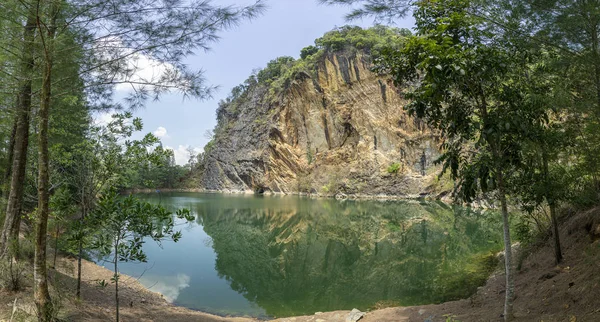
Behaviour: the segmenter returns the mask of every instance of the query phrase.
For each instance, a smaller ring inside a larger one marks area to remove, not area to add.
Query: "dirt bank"
[[[600,321],[600,206],[592,210],[571,217],[561,225],[561,235],[565,260],[560,266],[554,266],[553,251],[549,244],[534,249],[523,260],[516,278],[517,298],[515,302],[516,321]],[[111,285],[101,288],[99,281],[110,281],[113,272],[90,262],[84,262],[83,270],[84,274],[82,292],[84,300],[80,302],[73,299],[75,284],[76,262],[71,259],[61,259],[56,270],[52,270],[51,283],[56,286],[55,298],[61,297],[62,313],[61,318],[67,321],[114,321],[114,291]],[[469,299],[433,305],[399,308],[386,308],[369,312],[360,320],[365,322],[384,321],[446,321],[448,316],[460,321],[501,321],[504,293],[504,276],[501,271],[490,278],[485,286]],[[250,318],[220,317],[171,305],[159,294],[146,290],[135,278],[123,277],[120,293],[122,306],[122,321],[238,321],[256,321]],[[0,293],[0,321],[9,321],[15,297],[17,299],[17,308],[14,321],[29,321],[34,311],[31,299],[31,288],[16,294]],[[278,319],[279,322],[344,322],[350,311],[336,311],[307,316]]]

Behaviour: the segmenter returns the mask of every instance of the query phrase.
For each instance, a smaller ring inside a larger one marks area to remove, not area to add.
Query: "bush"
[[[22,289],[25,276],[25,271],[26,265],[22,261],[16,262],[11,259],[7,260],[0,260],[0,288],[11,291],[18,291]]]
[[[409,30],[387,27],[379,25],[371,28],[365,29],[355,26],[344,26],[328,32],[322,37],[315,40],[316,47],[332,51],[340,51],[349,48],[354,48],[368,51],[374,49],[401,44],[405,38],[411,34]]]
[[[270,61],[265,68],[258,72],[257,79],[259,83],[265,83],[269,84],[282,75],[285,71],[287,69],[292,66],[295,60],[293,57],[283,56]]]
[[[519,218],[518,222],[514,225],[514,229],[515,233],[514,232],[515,239],[526,245],[531,243],[533,239],[534,235],[533,230],[529,221],[522,217],[519,217]]]
[[[315,46],[311,45],[302,49],[300,55],[301,59],[305,59],[308,57],[313,55],[319,51],[319,50],[320,49]]]
[[[392,164],[387,168],[387,172],[391,174],[397,174],[399,173],[402,166],[400,163],[396,162]]]
[[[310,174],[299,174],[297,178],[297,189],[299,193],[311,193],[313,186],[314,182]]]

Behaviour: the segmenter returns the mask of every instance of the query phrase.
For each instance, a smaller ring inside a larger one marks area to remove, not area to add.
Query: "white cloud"
[[[161,138],[167,138],[169,137],[167,129],[164,127],[161,126],[157,128],[153,133],[156,137]]]
[[[96,41],[95,46],[96,54],[103,59],[107,61],[112,61],[118,65],[108,67],[101,70],[96,71],[96,75],[103,75],[111,81],[119,82],[115,88],[117,91],[126,92],[131,92],[144,86],[143,84],[159,83],[168,84],[168,81],[161,77],[168,75],[172,75],[176,69],[172,64],[161,62],[149,56],[142,53],[133,53],[133,49],[125,47],[121,38],[114,36],[107,36]]]
[[[170,149],[173,150],[176,164],[180,165],[184,165],[188,163],[190,157],[190,153],[188,151],[190,147],[189,145],[187,146],[183,145],[179,145],[176,149],[172,147],[166,146],[166,149]],[[193,153],[196,154],[203,152],[203,148],[193,147]]]
[[[188,287],[191,279],[189,275],[183,274],[178,274],[174,276],[143,276],[140,280],[141,283],[148,287],[152,290],[162,294],[167,301],[172,303],[177,299],[181,291],[182,290]]]
[[[134,54],[127,62],[127,68],[134,72],[130,75],[123,77],[122,81],[133,82],[148,83],[158,79],[170,70],[173,70],[173,66],[169,64],[163,63],[144,55]],[[133,91],[134,87],[139,86],[129,83],[121,83],[116,86],[116,91]]]
[[[111,112],[103,112],[97,114],[93,117],[95,126],[96,125],[106,125],[110,122],[112,121],[112,117],[113,113]]]

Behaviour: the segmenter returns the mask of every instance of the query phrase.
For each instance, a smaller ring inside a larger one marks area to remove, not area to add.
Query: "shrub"
[[[301,59],[305,59],[308,57],[313,55],[319,51],[319,50],[320,49],[315,46],[311,45],[302,49],[300,55]]]
[[[0,288],[11,291],[18,291],[22,289],[25,276],[25,263],[21,261],[16,262],[11,259],[6,260],[0,260]]]
[[[393,163],[387,168],[387,172],[391,174],[395,174],[399,173],[402,166],[400,163],[396,162],[394,163]]]

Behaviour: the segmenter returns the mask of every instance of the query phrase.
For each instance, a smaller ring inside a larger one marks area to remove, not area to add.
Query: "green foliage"
[[[114,265],[114,275],[112,280],[115,284],[116,291],[118,295],[119,269],[118,262],[147,262],[147,257],[142,248],[147,238],[158,243],[167,239],[177,242],[182,236],[181,231],[175,231],[175,218],[189,222],[195,219],[188,209],[178,209],[174,215],[161,206],[141,201],[133,196],[120,197],[114,189],[101,196],[96,210],[92,213],[89,221],[91,225],[103,228],[94,232],[93,241],[90,247],[98,252],[99,257],[104,258]],[[119,314],[119,299],[117,295],[116,301],[117,311],[117,321]]]
[[[446,317],[445,318],[445,322],[460,322],[460,320],[456,319],[456,315],[450,314],[446,314],[442,316]]]
[[[400,48],[405,38],[411,35],[410,30],[377,25],[367,29],[355,26],[343,26],[327,33],[322,37],[315,40],[316,48],[331,52],[355,49],[363,50],[369,52],[373,51],[377,52],[383,48]]]
[[[434,176],[433,181],[431,184],[431,188],[433,192],[437,193],[450,192],[453,190],[454,186],[454,182],[452,178],[451,177],[450,173],[447,172],[442,174]]]
[[[301,59],[305,59],[315,54],[319,51],[319,48],[315,46],[311,45],[306,47],[305,47],[301,50],[300,57]]]
[[[110,284],[105,280],[104,279],[100,281],[97,281],[97,284],[99,288],[105,288]]]
[[[532,229],[531,223],[522,217],[520,217],[518,221],[514,226],[514,235],[516,239],[517,240],[526,245],[532,242],[534,235]]]
[[[283,56],[270,61],[265,68],[259,71],[257,75],[257,82],[265,84],[269,84],[281,76],[284,72],[286,70],[292,66],[295,60],[293,57]]]
[[[215,144],[215,140],[213,140],[209,141],[205,146],[204,149],[205,153],[208,153],[209,152],[214,148]]]
[[[410,89],[405,95],[411,101],[407,106],[410,113],[428,121],[429,125],[440,130],[446,138],[442,147],[444,152],[439,161],[458,180],[459,196],[470,202],[478,193],[497,189],[497,175],[518,164],[520,145],[529,134],[533,126],[547,117],[540,103],[529,99],[528,92],[542,90],[528,80],[528,53],[515,48],[508,48],[497,45],[486,45],[493,36],[479,29],[482,22],[468,14],[469,1],[455,0],[441,3],[437,1],[422,3],[415,13],[420,36],[410,38],[401,51],[386,51],[382,61],[386,70],[392,73],[398,85],[419,80],[418,86]],[[474,148],[477,154],[469,152]]]
[[[332,5],[341,5],[352,6],[352,10],[346,15],[346,19],[349,20],[361,19],[369,17],[374,17],[376,21],[384,21],[392,24],[405,17],[413,8],[415,1],[411,0],[318,0],[322,3]]]
[[[397,162],[394,162],[396,163],[392,163],[387,169],[387,172],[391,174],[398,174],[402,167],[402,164]]]
[[[8,241],[12,244],[9,247],[9,253],[7,257],[0,260],[0,289],[16,292],[23,289],[27,271],[26,270],[28,263],[24,261],[14,261],[13,258],[21,255],[20,252],[19,244],[14,241]]]
[[[114,190],[105,194],[100,198],[97,209],[93,213],[89,221],[95,225],[104,227],[94,237],[92,248],[98,250],[100,256],[114,256],[113,262],[126,261],[133,261],[144,262],[148,259],[142,249],[145,237],[158,242],[168,238],[176,242],[181,238],[181,232],[174,230],[175,222],[174,216],[162,206],[143,202],[131,196],[121,198]],[[176,218],[188,221],[194,221],[194,216],[186,209],[180,209],[175,213]]]

